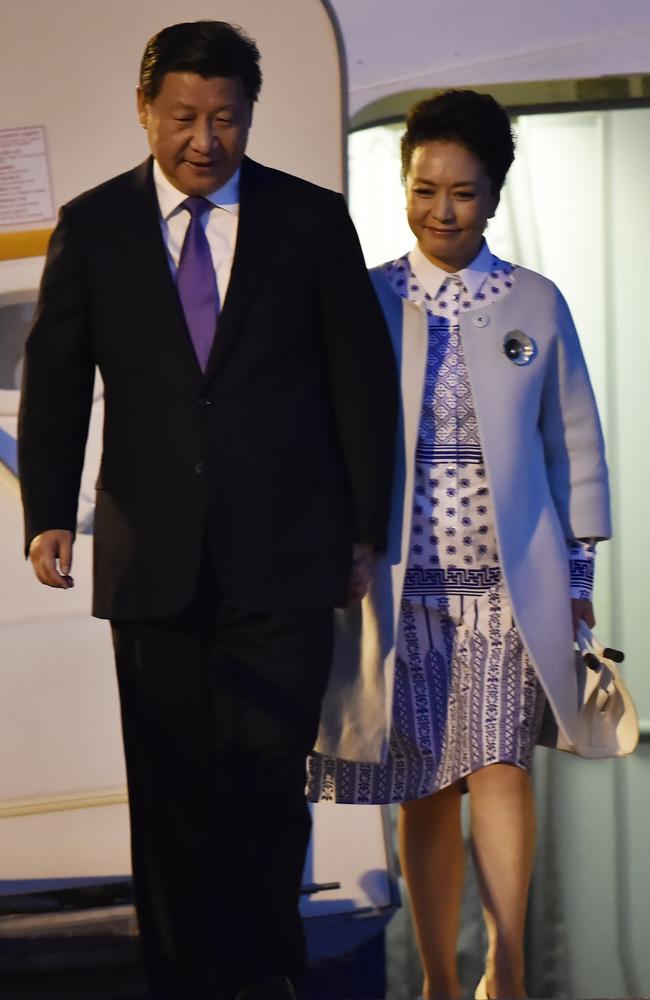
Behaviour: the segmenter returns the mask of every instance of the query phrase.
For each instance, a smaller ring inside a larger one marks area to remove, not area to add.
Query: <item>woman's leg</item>
[[[464,871],[464,851],[460,814],[460,791],[458,785],[453,785],[429,796],[404,803],[401,808],[399,822],[399,845],[402,870],[408,886],[420,954],[425,974],[423,996],[429,1000],[450,1000],[461,996],[457,972],[456,954]]]
[[[497,763],[483,768],[468,776],[471,816],[472,845],[488,934],[488,952],[486,965],[487,991],[490,998],[504,997],[515,998],[525,997],[523,940],[528,894],[532,872],[535,843],[535,817],[533,791],[529,773],[515,766]]]

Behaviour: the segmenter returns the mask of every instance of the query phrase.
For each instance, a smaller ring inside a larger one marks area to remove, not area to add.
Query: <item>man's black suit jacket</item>
[[[397,392],[394,360],[384,322],[365,269],[357,239],[341,196],[245,158],[241,171],[239,228],[231,278],[206,373],[200,371],[189,337],[162,238],[151,160],[64,205],[50,244],[34,325],[27,344],[19,432],[19,460],[27,542],[45,529],[75,529],[79,487],[96,364],[105,384],[105,424],[95,520],[94,614],[116,620],[172,615],[187,605],[195,587],[202,557],[208,544],[222,592],[234,604],[248,610],[288,610],[345,603],[353,541],[384,545],[390,493]]]

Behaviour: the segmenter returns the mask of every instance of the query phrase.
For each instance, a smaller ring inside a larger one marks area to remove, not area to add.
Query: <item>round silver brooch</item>
[[[503,350],[506,357],[513,363],[519,366],[528,365],[535,357],[537,353],[537,348],[534,340],[522,331],[518,330],[514,330],[507,333],[504,338],[503,345]]]

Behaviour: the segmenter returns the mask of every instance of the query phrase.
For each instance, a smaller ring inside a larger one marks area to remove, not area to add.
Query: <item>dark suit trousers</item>
[[[304,939],[297,901],[311,822],[304,798],[306,756],[314,742],[332,654],[333,617],[331,609],[277,613],[245,612],[227,605],[209,571],[204,569],[194,600],[186,611],[174,618],[112,623],[120,694],[129,790],[135,891],[144,957],[154,997],[188,1000],[230,1000],[246,977],[275,971],[298,979],[304,966]]]

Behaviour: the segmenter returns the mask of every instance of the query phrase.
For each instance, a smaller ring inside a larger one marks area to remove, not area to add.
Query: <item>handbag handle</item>
[[[591,666],[587,658],[590,654],[608,659],[616,663],[620,663],[624,662],[625,657],[622,651],[609,647],[603,647],[594,634],[584,621],[580,620],[578,626],[578,630],[576,640],[578,647],[581,653],[585,654],[586,663]]]
[[[584,731],[581,747],[576,752],[588,757],[614,757],[625,756],[634,750],[638,742],[639,730],[636,709],[617,666],[623,659],[622,652],[603,647],[584,622],[580,622],[576,633],[577,657],[588,668],[581,677],[580,716]]]

